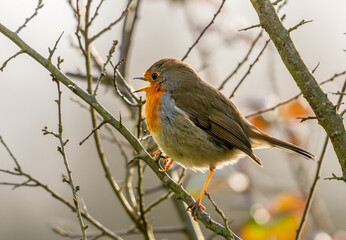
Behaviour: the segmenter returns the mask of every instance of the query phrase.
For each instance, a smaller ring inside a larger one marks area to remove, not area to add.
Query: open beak
[[[144,77],[135,77],[132,79],[140,80],[147,81]]]
[[[145,91],[149,88],[150,84],[149,85],[140,89],[133,91],[133,93],[142,92],[140,91]],[[147,81],[144,77],[136,77],[132,79]]]

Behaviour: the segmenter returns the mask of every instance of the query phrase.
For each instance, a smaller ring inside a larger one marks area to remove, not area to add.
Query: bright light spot
[[[328,234],[324,232],[321,232],[317,234],[316,235],[314,239],[315,240],[332,240],[332,239]]]
[[[262,225],[268,223],[270,219],[270,214],[267,209],[262,206],[264,205],[259,204],[255,204],[251,207],[250,212],[251,215],[257,223]]]
[[[242,173],[238,172],[237,172],[233,174],[228,178],[228,183],[231,188],[236,192],[242,192],[248,189],[250,181],[249,180],[248,176]]]

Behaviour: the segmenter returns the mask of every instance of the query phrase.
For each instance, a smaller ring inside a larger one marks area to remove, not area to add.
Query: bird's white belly
[[[240,158],[244,153],[239,150],[234,149],[230,149],[216,140],[204,130],[195,125],[182,110],[176,108],[173,100],[166,97],[167,98],[162,98],[162,104],[159,112],[161,121],[161,129],[160,134],[152,133],[152,136],[161,149],[172,159],[186,167],[201,170],[214,169],[223,166],[233,160]]]

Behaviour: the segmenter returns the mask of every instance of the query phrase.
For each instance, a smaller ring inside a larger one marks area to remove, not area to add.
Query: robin
[[[188,65],[176,59],[166,58],[156,62],[146,71],[143,77],[138,78],[149,82],[149,85],[134,92],[146,91],[145,115],[148,128],[154,140],[166,155],[164,162],[166,172],[175,161],[187,168],[204,171],[209,169],[209,174],[202,190],[196,202],[187,208],[196,221],[196,214],[199,209],[206,210],[201,201],[205,190],[215,170],[246,155],[250,157],[256,164],[262,166],[261,160],[254,154],[253,149],[257,148],[276,147],[299,155],[307,159],[314,159],[314,155],[307,151],[290,143],[274,138],[263,132],[247,121],[234,104],[221,93],[206,82]],[[161,151],[154,152],[154,156]],[[169,162],[167,155],[171,158]]]

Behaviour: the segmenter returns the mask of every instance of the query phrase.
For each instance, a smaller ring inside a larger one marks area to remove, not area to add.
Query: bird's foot
[[[163,169],[158,169],[162,172],[167,172],[170,168],[174,161],[172,158],[169,162],[169,157],[167,155],[163,156],[162,156],[162,152],[159,148],[159,150],[156,150],[153,154],[153,159],[157,161],[159,161],[161,157],[163,157],[163,163],[165,168]]]
[[[170,168],[174,161],[173,159],[169,160],[168,159],[170,158],[166,155],[163,160],[163,163],[165,167],[165,169],[159,169],[159,171],[163,172],[167,172]]]
[[[155,151],[152,156],[154,160],[158,161],[160,159],[158,158],[157,160],[157,157],[161,157],[162,151],[159,149]]]
[[[198,220],[197,213],[199,209],[205,210],[206,208],[201,204],[199,199],[193,204],[192,204],[186,208],[186,211],[191,211],[191,215],[194,219],[196,221]]]

